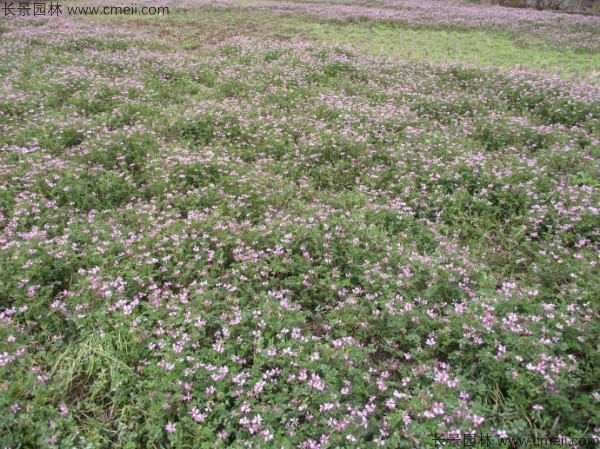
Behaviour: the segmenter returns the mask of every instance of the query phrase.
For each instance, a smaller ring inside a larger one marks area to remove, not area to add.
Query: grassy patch
[[[259,12],[201,8],[184,11],[176,10],[170,16],[136,18],[120,16],[108,18],[100,16],[96,19],[139,29],[176,43],[184,50],[201,50],[219,43],[228,38],[236,36],[292,40],[303,39],[339,45],[350,45],[364,54],[387,57],[401,61],[428,61],[434,63],[459,63],[471,66],[497,68],[504,70],[519,69],[559,75],[566,78],[574,78],[580,81],[597,82],[600,54],[575,48],[555,49],[548,45],[548,40],[537,36],[494,29],[469,29],[462,27],[433,27],[404,25],[400,22],[366,20],[348,21],[319,20],[299,15],[275,15],[266,11]]]

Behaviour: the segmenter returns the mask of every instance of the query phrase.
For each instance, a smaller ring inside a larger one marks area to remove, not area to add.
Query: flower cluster
[[[0,416],[10,432],[0,431],[1,447],[394,447],[429,447],[434,433],[452,435],[482,431],[522,436],[559,432],[575,439],[599,424],[597,380],[598,204],[599,88],[521,72],[497,73],[453,65],[403,64],[353,54],[350,50],[309,44],[230,39],[206,56],[164,47],[163,42],[62,18],[47,22],[16,20],[2,25],[0,115]]]
[[[411,27],[431,27],[437,29],[493,29],[525,34],[536,39],[539,45],[547,45],[553,48],[564,48],[575,47],[595,51],[600,48],[600,18],[596,16],[558,14],[552,11],[543,11],[478,5],[440,0],[330,0],[326,2],[319,0],[301,0],[289,1],[255,0],[241,3],[230,0],[188,0],[181,3],[182,7],[193,9],[203,6],[222,8],[241,8],[268,12],[280,15],[299,14],[310,16],[322,20],[346,21],[351,20],[360,20],[383,21]]]

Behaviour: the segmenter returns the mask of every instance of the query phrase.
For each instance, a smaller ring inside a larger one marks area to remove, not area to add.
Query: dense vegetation
[[[433,434],[584,438],[600,437],[598,217],[600,88],[592,82],[580,83],[534,73],[371,57],[362,50],[315,40],[262,39],[239,27],[248,37],[224,37],[203,51],[154,36],[151,24],[131,32],[64,17],[51,20],[3,20],[0,24],[4,46],[0,49],[0,237],[0,446],[5,447],[114,447],[433,448]],[[374,26],[365,20],[348,26]],[[597,47],[584,49],[597,59]],[[224,5],[216,12],[228,20]],[[565,75],[578,68],[564,66]]]

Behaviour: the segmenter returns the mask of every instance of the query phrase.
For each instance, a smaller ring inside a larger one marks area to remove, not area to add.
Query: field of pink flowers
[[[486,28],[516,32],[527,32],[530,36],[547,38],[553,46],[564,48],[572,46],[597,50],[600,46],[600,17],[576,15],[560,14],[550,11],[527,10],[495,6],[483,8],[477,5],[454,4],[446,1],[432,0],[329,0],[298,0],[292,1],[262,0],[240,3],[233,0],[220,0],[208,2],[211,6],[226,8],[235,7],[267,11],[278,14],[288,13],[309,15],[320,19],[339,20],[371,20],[395,22],[414,27]],[[188,0],[191,8],[197,0]]]
[[[439,29],[481,29],[519,33],[526,33],[529,40],[537,39],[537,45],[546,45],[555,48],[597,52],[600,48],[600,16],[589,15],[568,14],[537,10],[475,5],[461,3],[457,0],[274,0],[140,0],[135,4],[153,6],[164,6],[191,11],[204,7],[212,9],[262,11],[268,14],[309,16],[319,20],[348,21],[377,21],[411,27],[423,27]],[[85,0],[85,5],[105,5],[103,0]]]
[[[530,447],[500,442],[501,437],[562,438],[574,447],[595,447],[589,441],[600,438],[599,257],[600,87],[522,72],[505,72],[423,63],[404,64],[317,43],[229,38],[207,54],[173,48],[154,36],[62,17],[49,20],[0,20],[0,354],[0,448],[432,448],[435,434],[458,438],[473,434],[491,436],[493,444],[472,447]],[[511,20],[522,12],[492,8],[484,21],[504,21],[550,33],[553,26],[563,30],[556,40],[584,39],[589,52],[598,51],[598,19],[533,12],[530,19]],[[326,11],[364,10],[419,21],[422,13],[446,26],[475,17],[422,6],[423,2],[386,2],[388,10],[329,1]],[[289,2],[262,2],[253,6],[287,9]],[[293,8],[318,8],[309,1]]]

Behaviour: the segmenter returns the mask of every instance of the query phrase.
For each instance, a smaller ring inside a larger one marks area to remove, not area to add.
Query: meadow
[[[118,16],[0,17],[0,436],[0,448],[434,448],[436,436],[463,442],[476,434],[472,448],[538,448],[540,439],[558,438],[568,447],[595,448],[600,438],[599,263],[600,211],[600,17],[417,0],[275,1],[180,0],[151,3],[171,6],[168,16]]]

